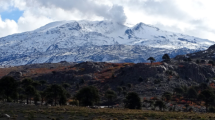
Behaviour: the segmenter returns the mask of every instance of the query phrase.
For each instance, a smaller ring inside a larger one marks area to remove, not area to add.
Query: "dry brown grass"
[[[211,113],[200,113],[180,112],[170,112],[150,111],[137,110],[123,109],[92,109],[85,107],[78,107],[66,106],[56,107],[36,106],[32,106],[24,105],[26,106],[18,105],[13,105],[15,106],[10,105],[10,108],[8,105],[4,105],[0,104],[0,114],[8,114],[12,117],[17,120],[32,119],[36,120],[55,119],[65,120],[70,119],[76,120],[80,119],[101,120],[101,119],[105,120],[109,120],[113,119],[118,120],[130,119],[143,120],[193,120],[191,119],[198,120],[214,120],[215,118],[215,114]],[[4,118],[0,118],[0,120],[2,119]]]

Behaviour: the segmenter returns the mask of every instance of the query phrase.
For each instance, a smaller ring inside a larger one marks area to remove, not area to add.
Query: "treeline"
[[[165,110],[170,111],[175,111],[175,107],[177,104],[184,105],[185,109],[186,107],[185,111],[192,111],[193,109],[191,105],[195,105],[193,104],[200,106],[204,105],[206,108],[206,112],[215,112],[215,107],[214,109],[215,103],[215,90],[205,83],[203,83],[197,86],[192,86],[188,88],[189,87],[183,86],[174,88],[173,92],[167,92],[163,93],[162,97],[159,99],[155,97],[154,98],[149,100],[145,99],[144,102],[145,103],[149,103],[151,108],[155,109],[157,106],[161,111]],[[171,107],[167,108],[166,104],[168,103],[172,103],[173,107]],[[145,107],[147,107],[146,105]]]
[[[118,97],[116,96],[120,95],[122,90],[125,98],[123,101],[126,108],[135,109],[141,109],[141,103],[140,98],[137,93],[133,92],[127,93],[126,91],[126,87],[118,87],[117,89],[119,93],[118,95],[117,94],[116,92],[112,90],[108,87],[104,93],[104,95],[101,95],[96,87],[92,86],[86,86],[81,89],[73,96],[71,96],[69,92],[69,88],[71,88],[70,84],[66,83],[60,84],[49,84],[49,85],[43,80],[39,81],[35,81],[31,79],[25,79],[20,82],[21,81],[16,81],[13,77],[7,76],[6,76],[1,79],[0,80],[0,100],[7,102],[15,102],[20,103],[25,102],[28,104],[32,104],[32,100],[33,100],[33,104],[38,105],[40,100],[40,105],[46,104],[55,105],[65,105],[68,101],[68,99],[71,99],[70,104],[79,106],[90,106],[99,105],[101,97],[106,99],[109,105]],[[132,84],[128,84],[127,87],[131,89]],[[76,85],[76,89],[80,89]]]
[[[70,104],[80,106],[89,106],[100,105],[101,101],[101,97],[103,99],[105,98],[109,106],[114,104],[110,104],[119,97],[124,100],[120,102],[123,103],[125,108],[134,109],[140,109],[143,107],[151,107],[153,111],[157,107],[162,111],[171,111],[175,109],[174,107],[167,108],[167,103],[173,104],[174,106],[179,105],[183,105],[187,109],[184,111],[191,111],[192,109],[191,105],[205,106],[207,112],[215,112],[215,93],[214,89],[207,84],[203,83],[197,86],[193,86],[189,87],[183,86],[174,88],[172,92],[165,92],[160,98],[153,97],[153,99],[144,99],[143,103],[142,105],[141,100],[137,93],[133,92],[127,93],[127,89],[129,90],[132,86],[132,84],[126,84],[128,85],[123,87],[119,86],[117,88],[117,93],[111,89],[108,85],[104,86],[105,90],[104,92],[100,93],[96,87],[92,86],[85,86],[72,96],[70,94],[69,89],[71,88],[70,84],[66,83],[58,84],[48,84],[43,80],[39,81],[35,81],[31,79],[25,79],[21,81],[18,81],[13,78],[14,77],[6,76],[0,79],[0,100],[7,102],[25,102],[28,104],[33,104],[37,105],[41,104],[42,105],[46,104],[57,105],[66,105],[66,104],[70,98]],[[140,77],[139,79],[140,82],[144,80]],[[145,105],[149,103],[149,106]],[[124,97],[121,96],[124,95]]]
[[[39,81],[35,81],[31,79],[25,79],[20,82],[21,81],[16,81],[13,77],[7,76],[6,76],[1,79],[0,80],[0,98],[2,101],[11,102],[22,102],[25,100],[27,104],[31,104],[32,100],[34,101],[34,104],[38,105],[38,101],[42,101],[41,102],[42,105],[45,99],[47,104],[57,105],[55,104],[65,105],[67,101],[67,99],[71,97],[70,93],[67,90],[68,87],[70,87],[70,85],[66,83],[59,85],[55,84],[47,85],[46,81],[43,80]]]

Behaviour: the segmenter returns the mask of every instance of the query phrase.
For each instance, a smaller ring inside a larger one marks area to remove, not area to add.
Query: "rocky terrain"
[[[210,46],[207,50],[205,50],[197,52],[184,55],[180,55],[175,57],[175,60],[184,60],[186,58],[190,58],[194,60],[200,60],[198,61],[205,60],[206,60],[205,63],[209,61],[209,60],[214,61],[215,61],[215,45]]]
[[[116,91],[118,86],[127,86],[127,84],[132,84],[131,88],[126,87],[128,91],[134,91],[143,96],[151,97],[160,96],[167,91],[172,92],[173,88],[183,86],[193,86],[198,85],[201,83],[206,83],[208,84],[214,81],[215,75],[215,71],[214,67],[210,64],[200,63],[198,64],[194,61],[186,61],[180,60],[178,55],[177,57],[168,62],[157,62],[152,64],[146,63],[136,63],[138,64],[130,63],[117,63],[95,62],[91,62],[73,63],[63,62],[55,64],[48,63],[44,64],[37,64],[15,67],[17,69],[11,68],[11,72],[7,75],[15,77],[17,80],[21,80],[25,78],[31,78],[35,80],[45,80],[49,83],[62,83],[66,82],[72,84],[71,91],[73,94],[78,90],[77,85],[81,87],[88,85],[93,85],[98,87],[101,92],[106,90],[107,87],[112,89]],[[212,51],[214,50],[213,46],[205,51]],[[201,52],[196,52],[196,56],[203,53]],[[191,56],[189,54],[184,56]]]

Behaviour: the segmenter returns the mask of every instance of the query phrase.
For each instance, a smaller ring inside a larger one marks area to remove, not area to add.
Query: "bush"
[[[41,95],[37,92],[34,97],[34,102],[36,106],[37,104],[37,102],[41,100]]]
[[[128,93],[128,95],[126,96],[126,100],[124,101],[125,103],[125,108],[134,109],[141,109],[141,103],[140,98],[137,93],[133,92],[132,92]]]
[[[206,63],[206,60],[201,60],[202,65],[203,64]]]
[[[160,84],[161,82],[161,80],[154,80],[154,84]]]
[[[94,104],[99,102],[100,98],[99,93],[97,88],[93,86],[87,86],[89,87],[85,87],[80,90],[75,96],[75,99],[80,101],[81,105],[86,106],[90,106],[94,105]]]
[[[213,66],[215,66],[215,65],[214,61],[209,61],[208,64],[211,64]]]
[[[84,84],[85,82],[84,78],[83,80],[82,78],[80,81],[80,84]]]
[[[143,82],[143,78],[140,76],[138,80],[139,82]]]
[[[61,96],[59,102],[60,105],[66,105],[67,99],[66,95],[65,94]]]
[[[200,62],[200,60],[196,60],[196,63],[199,64]]]
[[[68,103],[71,105],[74,105],[79,106],[79,101],[77,100],[76,101],[72,101]]]
[[[209,110],[209,112],[215,113],[215,108],[214,107],[210,107]]]

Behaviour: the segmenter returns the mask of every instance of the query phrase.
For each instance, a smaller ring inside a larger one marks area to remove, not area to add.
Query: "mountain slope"
[[[12,66],[29,64],[36,63],[56,62],[65,61],[73,62],[88,61],[118,62],[145,62],[148,57],[152,56],[159,60],[164,53],[169,53],[171,57],[181,54],[185,54],[207,49],[210,45],[214,44],[214,42],[207,40],[194,37],[171,32],[163,31],[158,28],[144,24],[145,23],[140,23],[132,27],[130,27],[109,21],[60,21],[58,22],[51,23],[36,30],[19,34],[11,35],[6,37],[0,38],[0,65],[12,65]]]

